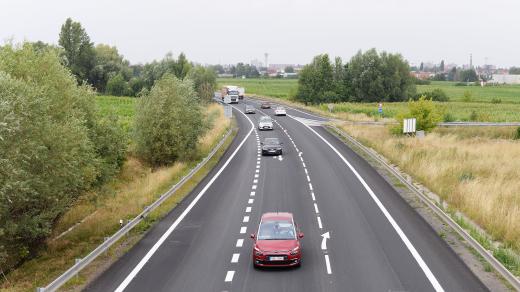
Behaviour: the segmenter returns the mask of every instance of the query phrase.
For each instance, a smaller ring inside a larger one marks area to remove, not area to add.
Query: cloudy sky
[[[263,53],[269,52],[269,63],[307,63],[315,54],[326,53],[347,59],[360,49],[365,50],[373,47],[392,52],[399,52],[412,63],[445,61],[460,64],[469,63],[469,53],[473,54],[474,64],[490,63],[502,66],[520,66],[520,0],[438,0],[434,1],[412,0],[192,0],[185,1],[167,0],[103,0],[69,1],[63,0],[0,0],[0,41],[12,39],[16,42],[41,40],[46,42],[57,43],[60,26],[68,16],[82,23],[94,43],[104,43],[117,46],[122,54],[133,63],[145,62],[161,58],[169,51],[175,54],[185,52],[189,59],[202,63],[224,63],[249,62],[253,59],[263,60]]]

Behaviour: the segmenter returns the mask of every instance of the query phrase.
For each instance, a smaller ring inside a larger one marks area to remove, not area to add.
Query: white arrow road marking
[[[305,126],[318,137],[336,153],[338,157],[342,160],[356,177],[363,186],[383,214],[392,226],[420,267],[436,291],[444,291],[444,290],[424,260],[395,220],[360,174],[358,172],[346,158],[327,140],[321,136],[321,135],[308,125],[300,121]]]
[[[327,239],[330,239],[330,233],[328,232],[325,233],[320,236],[322,236],[321,249],[323,250],[327,250]]]

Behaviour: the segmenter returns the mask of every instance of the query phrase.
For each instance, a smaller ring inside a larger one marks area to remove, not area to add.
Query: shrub
[[[106,86],[106,90],[109,95],[120,96],[132,96],[133,94],[132,90],[129,85],[125,80],[122,74],[118,73],[117,75],[111,77],[108,81]]]
[[[401,130],[403,126],[403,120],[406,118],[416,118],[416,130],[423,130],[427,132],[435,128],[438,123],[442,121],[443,113],[442,108],[436,105],[432,100],[422,96],[416,101],[412,100],[408,102],[408,112],[399,114],[397,117],[398,121],[399,119]]]
[[[76,80],[66,68],[62,66],[57,53],[52,50],[35,50],[29,43],[16,47],[9,45],[0,48],[0,235],[0,263],[4,269],[8,269],[28,258],[35,255],[51,231],[55,221],[81,193],[111,175],[120,164],[121,154],[115,160],[111,158],[114,152],[123,153],[124,149],[112,139],[121,132],[116,121],[110,122],[110,132],[98,119],[95,104],[94,93],[87,86],[77,86]],[[113,168],[105,172],[104,168]]]
[[[438,88],[434,89],[434,90],[422,93],[423,94],[418,95],[416,99],[420,98],[420,96],[424,96],[428,99],[430,99],[434,101],[445,102],[449,101],[449,97],[447,95],[442,89]]]
[[[429,80],[425,80],[414,77],[413,80],[414,84],[419,85],[427,85],[431,84],[431,81]]]
[[[515,140],[520,140],[520,127],[518,127],[515,132],[514,137]]]
[[[148,94],[141,97],[138,103],[135,119],[135,136],[136,150],[139,157],[154,166],[169,164],[179,160],[188,159],[195,149],[197,141],[203,130],[203,120],[198,97],[193,88],[193,83],[189,80],[182,81],[169,74],[165,74],[161,79],[157,81]]]
[[[492,98],[491,101],[491,103],[495,104],[499,104],[503,101],[499,98]]]
[[[472,100],[472,93],[469,91],[465,91],[463,95],[463,98],[462,98],[464,102],[471,102]]]
[[[478,119],[478,115],[476,111],[474,110],[473,110],[470,115],[469,120],[472,121],[477,121]]]
[[[450,113],[448,112],[444,114],[444,119],[443,117],[444,122],[451,122],[455,121],[455,117]]]

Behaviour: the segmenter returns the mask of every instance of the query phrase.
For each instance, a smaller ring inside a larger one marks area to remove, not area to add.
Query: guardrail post
[[[45,290],[45,288],[41,287],[37,287],[36,290],[36,292],[44,292]]]
[[[75,265],[81,262],[82,259],[80,258],[76,258],[75,261]],[[76,273],[76,278],[79,278],[79,272]]]

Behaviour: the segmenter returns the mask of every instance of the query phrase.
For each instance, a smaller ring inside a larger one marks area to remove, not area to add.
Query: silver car
[[[258,125],[258,129],[261,130],[273,130],[273,123],[271,117],[267,116],[262,116],[259,121]]]

